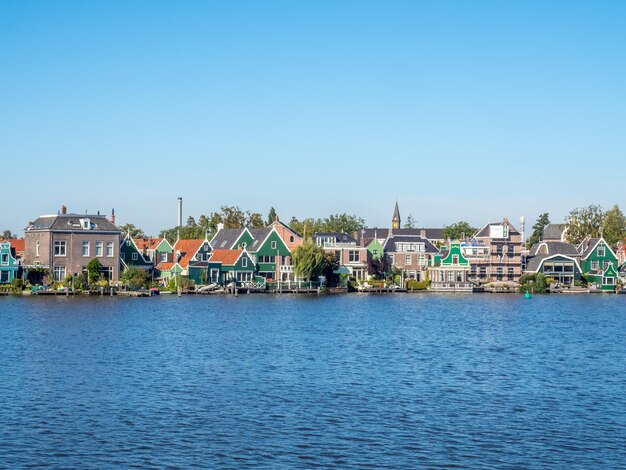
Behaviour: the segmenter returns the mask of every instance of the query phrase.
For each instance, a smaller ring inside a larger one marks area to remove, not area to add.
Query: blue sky
[[[176,223],[176,197],[184,197],[185,216],[207,214],[226,204],[264,213],[273,205],[282,219],[346,212],[363,216],[369,226],[388,226],[396,198],[404,218],[411,212],[420,225],[435,227],[465,219],[478,226],[507,216],[514,221],[523,213],[531,226],[539,213],[549,211],[553,221],[561,221],[572,208],[594,203],[607,207],[624,202],[624,155],[626,144],[626,2],[417,2],[330,1],[326,2],[155,2],[29,2],[0,0],[0,154],[5,202],[0,210],[0,229],[18,230],[41,213],[55,213],[63,203],[76,212],[116,209],[119,223],[131,222],[153,234]]]

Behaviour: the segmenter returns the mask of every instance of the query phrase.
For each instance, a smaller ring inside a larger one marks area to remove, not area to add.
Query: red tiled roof
[[[181,240],[177,241],[173,248],[176,262],[177,252],[180,251],[181,258],[178,260],[178,264],[184,269],[188,267],[189,263],[192,259],[192,258],[205,241],[204,239],[198,239],[194,240]]]
[[[13,239],[9,240],[0,240],[0,242],[2,242],[6,241],[10,242],[12,248],[17,252],[24,252],[25,250],[25,240],[23,239]]]
[[[174,263],[170,262],[160,262],[156,267],[157,269],[162,271],[165,270],[170,270],[174,265]]]
[[[219,249],[215,249],[212,253],[209,262],[220,262],[224,265],[230,266],[234,265],[237,261],[243,250],[235,250]]]
[[[147,250],[155,250],[158,245],[162,239],[158,238],[132,238],[137,247],[139,251],[144,252]]]

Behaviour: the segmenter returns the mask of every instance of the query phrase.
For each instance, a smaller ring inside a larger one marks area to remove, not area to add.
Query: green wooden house
[[[131,236],[127,233],[125,237],[122,240],[120,248],[120,256],[121,268],[123,270],[131,266],[138,269],[149,271],[153,270],[153,262],[143,254]]]
[[[578,248],[580,253],[580,262],[582,271],[589,284],[600,290],[609,292],[615,291],[618,278],[618,258],[606,241],[602,238],[589,238],[584,240]]]
[[[256,273],[256,266],[251,256],[246,250],[238,249],[232,250],[228,249],[214,249],[208,262],[209,282],[213,283],[222,284],[235,281],[239,284],[248,283],[253,281]]]
[[[459,241],[451,242],[449,248],[442,248],[441,253],[436,255],[433,259],[433,264],[429,269],[429,275],[431,282],[431,290],[436,291],[448,291],[471,292],[473,288],[469,281],[470,273],[470,262],[465,256],[464,258]]]
[[[10,241],[0,242],[0,284],[10,284],[16,278],[18,278],[18,272],[20,268],[18,260],[16,258],[13,250]]]
[[[252,229],[251,232],[254,238],[247,250],[255,262],[257,269],[259,275],[268,280],[274,280],[278,279],[281,268],[291,267],[287,259],[291,257],[291,252],[274,227],[263,229]]]

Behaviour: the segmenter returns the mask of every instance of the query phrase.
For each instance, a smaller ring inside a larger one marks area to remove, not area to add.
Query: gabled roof
[[[189,263],[193,258],[202,245],[205,243],[206,239],[195,239],[191,240],[178,240],[173,248],[175,253],[180,250],[181,258],[176,261],[183,269],[188,267]]]
[[[47,215],[39,217],[26,228],[27,231],[34,230],[67,231],[87,231],[87,229],[83,229],[79,219],[90,219],[91,225],[89,231],[112,232],[120,232],[120,230],[103,215],[75,214],[59,214],[57,215]]]
[[[219,249],[232,249],[237,241],[241,235],[246,229],[242,228],[230,229],[222,228],[214,235],[210,242],[212,247]]]
[[[408,235],[400,236],[393,235],[386,239],[383,245],[384,250],[388,252],[397,252],[397,243],[424,243],[426,253],[438,253],[439,251],[428,239],[418,236],[406,236]]]
[[[416,236],[420,236],[429,240],[442,240],[446,237],[443,236],[443,228],[401,228],[392,230],[394,236],[407,235]],[[385,239],[391,229],[387,228],[366,228],[357,232],[358,241],[365,246],[369,245],[374,239]]]
[[[144,237],[142,238],[134,238],[132,239],[136,246],[139,251],[143,253],[149,250],[155,250],[162,240],[161,238],[156,238]]]
[[[235,265],[244,252],[244,250],[238,249],[231,250],[229,249],[215,249],[212,253],[209,262],[212,263],[220,263],[224,266],[231,266]]]
[[[277,219],[268,226],[267,228],[271,228],[276,226],[277,225],[281,226],[292,233],[298,238],[302,238],[300,234],[299,234],[289,226],[278,219]]]
[[[317,232],[313,234],[313,238],[334,238],[336,243],[356,243],[356,241],[353,237],[348,234],[340,232]]]
[[[520,235],[520,233],[510,222],[506,217],[501,222],[493,223],[489,223],[475,233],[472,238],[491,238],[491,234],[490,227],[495,226],[507,226],[509,230],[509,237],[512,235]]]
[[[530,254],[534,256],[537,255],[547,255],[562,254],[577,257],[579,254],[578,250],[575,245],[565,242],[547,241],[543,241],[545,242],[540,242],[533,245],[530,250]]]
[[[589,257],[595,250],[598,245],[601,241],[604,245],[615,258],[617,258],[617,256],[606,241],[602,238],[586,238],[578,247],[581,257],[581,259],[585,259]]]
[[[561,224],[549,224],[544,227],[542,235],[542,240],[547,241],[563,241],[563,235],[568,225],[568,224],[563,223]]]
[[[254,239],[253,241],[247,249],[252,252],[257,251],[263,244],[269,235],[275,230],[271,226],[261,229],[251,229],[249,230]]]
[[[169,270],[173,267],[175,263],[171,262],[160,262],[156,267],[157,269],[162,271],[165,270]]]

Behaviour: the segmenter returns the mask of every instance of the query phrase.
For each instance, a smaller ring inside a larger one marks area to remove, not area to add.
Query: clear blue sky
[[[502,2],[231,1],[151,2],[0,1],[0,153],[4,196],[0,211],[0,229],[19,231],[38,214],[56,212],[62,203],[77,212],[117,209],[118,223],[131,222],[153,234],[176,223],[176,197],[184,197],[185,216],[207,214],[226,204],[264,213],[273,205],[282,219],[346,212],[363,216],[369,226],[388,226],[396,198],[404,218],[411,212],[421,226],[439,226],[465,219],[477,226],[506,216],[515,221],[523,213],[531,226],[540,212],[549,211],[553,221],[561,221],[572,208],[592,203],[624,206],[624,159],[626,144],[626,1]]]

